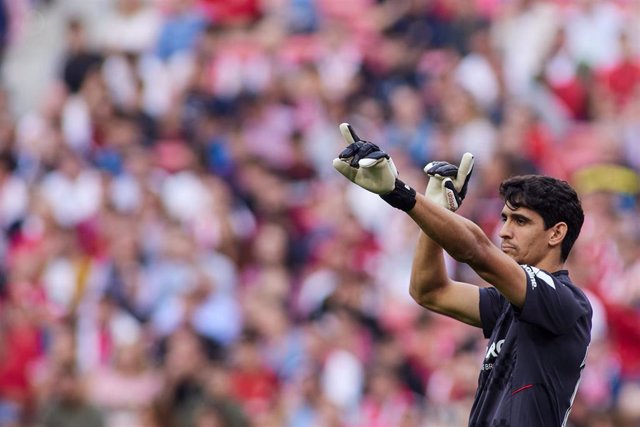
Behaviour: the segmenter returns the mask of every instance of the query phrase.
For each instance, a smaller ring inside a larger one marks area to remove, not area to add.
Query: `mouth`
[[[502,251],[505,252],[515,250],[515,247],[510,245],[502,244],[501,247]]]

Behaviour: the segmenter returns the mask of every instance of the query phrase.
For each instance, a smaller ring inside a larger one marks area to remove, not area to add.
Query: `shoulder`
[[[547,285],[554,289],[557,289],[557,283],[561,283],[560,279],[549,273],[539,268],[529,265],[525,264],[520,265],[527,275],[528,280],[531,287],[534,288],[541,284]]]
[[[559,334],[565,333],[578,323],[585,326],[589,325],[592,314],[591,304],[583,291],[572,282],[566,270],[562,270],[551,273],[530,265],[521,265],[527,276],[527,293],[525,302],[519,315],[520,319],[542,327],[554,333]],[[582,317],[583,321],[579,321]]]

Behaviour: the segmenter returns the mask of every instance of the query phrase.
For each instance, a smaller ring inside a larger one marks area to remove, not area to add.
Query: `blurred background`
[[[640,0],[3,0],[0,7],[0,258],[0,427],[458,427],[466,424],[486,343],[478,330],[426,311],[410,300],[407,286],[418,230],[408,217],[343,179],[330,164],[343,147],[337,124],[348,120],[362,136],[388,149],[406,182],[423,192],[427,182],[421,168],[431,159],[458,161],[465,150],[476,154],[476,168],[462,213],[495,238],[502,205],[496,190],[502,178],[521,173],[546,173],[569,181],[581,193],[587,222],[568,262],[573,280],[586,290],[594,308],[593,340],[569,424],[573,427],[640,426],[640,221],[638,202],[640,159]],[[484,286],[472,271],[447,259],[452,276]]]

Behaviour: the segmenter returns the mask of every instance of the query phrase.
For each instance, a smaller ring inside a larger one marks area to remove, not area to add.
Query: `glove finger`
[[[430,176],[434,176],[447,177],[447,176],[454,177],[456,176],[458,168],[456,166],[449,163],[445,161],[433,161],[426,165],[423,170]]]
[[[442,183],[442,187],[446,202],[450,211],[456,211],[459,207],[462,201],[462,199],[459,194],[455,187],[453,180],[450,178],[445,178]]]
[[[471,153],[467,152],[463,156],[461,160],[460,165],[458,169],[458,173],[454,183],[455,187],[458,191],[461,198],[464,198],[466,195],[468,184],[473,171],[474,163],[474,157]]]
[[[429,175],[432,175],[436,168],[446,162],[440,161],[432,161],[427,164],[423,169],[424,172]]]
[[[348,144],[352,144],[362,140],[358,137],[358,136],[355,131],[351,126],[350,124],[346,123],[341,123],[339,126],[340,131],[344,139],[347,143]]]
[[[346,159],[350,159],[350,163],[352,167],[358,167],[358,163],[360,159],[367,157],[373,152],[380,151],[378,147],[374,144],[366,141],[357,141],[359,142],[352,143],[339,154],[338,158],[348,160]]]
[[[433,161],[424,166],[423,171],[428,174],[430,169],[434,166],[435,162],[436,163],[438,162]]]
[[[364,158],[364,159],[359,160],[358,165],[361,167],[365,168],[369,168],[374,166],[384,159],[380,159]]]
[[[342,151],[338,156],[338,158],[344,159],[349,158],[355,155],[360,149],[362,145],[362,143],[358,142],[357,143],[353,143],[349,145],[344,149]]]
[[[377,150],[372,152],[368,154],[358,162],[359,166],[364,167],[369,167],[377,163],[382,159],[387,159],[389,158],[388,154],[381,150]]]
[[[376,160],[382,158],[389,158],[389,156],[376,145],[370,142],[366,141],[362,141],[355,144],[361,144],[351,160],[351,166],[355,167],[360,166],[360,160],[370,158]]]
[[[438,175],[442,177],[453,177],[455,178],[458,173],[458,167],[447,162],[443,162],[443,164],[439,165],[433,169],[432,174],[434,175]]]
[[[471,174],[473,169],[474,163],[474,157],[471,153],[467,152],[463,155],[460,164],[458,168],[458,175],[456,179],[456,184],[463,184],[467,177],[467,176]]]

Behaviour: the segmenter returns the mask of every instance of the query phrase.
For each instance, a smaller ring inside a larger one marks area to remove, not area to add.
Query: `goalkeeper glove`
[[[467,152],[463,156],[459,167],[443,161],[437,161],[431,162],[424,167],[424,170],[430,178],[426,189],[425,196],[435,203],[440,205],[452,211],[456,211],[460,206],[466,195],[470,178],[473,170],[474,162],[474,156]]]
[[[397,178],[398,172],[391,158],[375,144],[365,140],[361,140],[350,125],[343,122],[339,127],[342,135],[348,145],[333,162],[334,168],[348,179],[363,188],[379,195],[389,204],[401,210],[408,211],[415,205],[415,191],[410,187]]]

